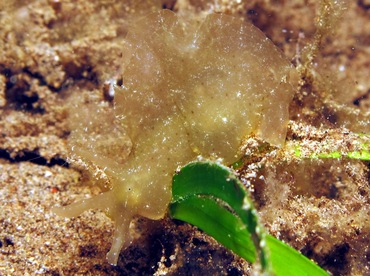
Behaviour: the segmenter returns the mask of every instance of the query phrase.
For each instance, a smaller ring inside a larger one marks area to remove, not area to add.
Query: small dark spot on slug
[[[357,106],[360,106],[360,102],[367,99],[368,97],[369,99],[370,92],[370,88],[366,93],[360,96],[353,100],[353,104]]]

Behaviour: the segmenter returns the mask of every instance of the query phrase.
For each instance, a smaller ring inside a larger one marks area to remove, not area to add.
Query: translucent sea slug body
[[[115,221],[115,232],[112,247],[107,256],[108,261],[113,264],[117,263],[120,250],[130,244],[129,224],[134,216],[138,215],[153,219],[159,219],[164,216],[171,197],[171,179],[177,167],[194,160],[198,154],[207,157],[212,156],[222,158],[227,165],[235,161],[241,156],[239,148],[244,137],[254,134],[274,145],[281,145],[285,139],[288,116],[288,106],[294,92],[288,80],[294,70],[278,49],[254,26],[229,16],[218,14],[208,15],[202,23],[181,21],[172,11],[164,10],[145,17],[133,26],[126,38],[124,67],[122,88],[116,91],[114,115],[119,124],[111,125],[105,131],[121,133],[122,128],[132,141],[132,151],[123,163],[116,158],[117,152],[111,154],[108,149],[121,142],[119,138],[99,149],[93,149],[101,155],[99,165],[104,168],[112,186],[111,190],[94,198],[57,209],[58,214],[69,217],[78,215],[89,208],[101,208]],[[82,158],[95,162],[92,154],[82,147],[79,152]],[[86,136],[86,147],[90,136],[76,128],[73,132]]]

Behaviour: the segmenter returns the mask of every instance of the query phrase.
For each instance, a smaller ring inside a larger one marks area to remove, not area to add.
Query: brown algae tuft
[[[281,146],[285,140],[288,117],[288,107],[293,96],[292,79],[296,71],[278,48],[259,30],[251,24],[230,16],[219,14],[208,15],[203,22],[185,20],[169,10],[163,10],[147,16],[136,22],[126,37],[123,51],[124,61],[121,87],[115,91],[114,110],[109,114],[94,114],[95,118],[90,121],[83,111],[73,115],[81,123],[72,125],[71,145],[76,145],[71,149],[84,160],[91,162],[103,169],[113,189],[96,197],[64,207],[54,209],[57,214],[67,217],[76,216],[91,208],[100,208],[115,221],[115,231],[112,247],[106,258],[112,264],[116,264],[121,249],[126,247],[133,241],[128,228],[133,217],[138,215],[153,219],[163,218],[171,198],[171,179],[177,168],[195,159],[199,155],[209,158],[222,158],[225,164],[231,164],[241,157],[240,145],[245,137],[255,135],[276,146]],[[132,147],[128,158],[120,158],[121,144],[125,135],[131,139]]]

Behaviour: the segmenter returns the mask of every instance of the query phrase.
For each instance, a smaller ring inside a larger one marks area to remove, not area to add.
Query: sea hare
[[[123,84],[114,94],[114,114],[102,116],[101,138],[92,140],[89,135],[95,135],[77,128],[71,131],[86,136],[86,145],[82,144],[79,152],[82,158],[95,162],[104,169],[113,189],[94,198],[56,209],[57,214],[68,217],[75,216],[91,208],[102,208],[115,222],[115,231],[112,247],[106,257],[111,264],[116,264],[121,249],[127,247],[132,241],[129,232],[129,225],[133,217],[138,215],[157,220],[164,216],[171,197],[171,179],[177,168],[193,160],[200,155],[206,158],[221,158],[226,165],[241,158],[240,145],[246,136],[255,135],[278,147],[284,143],[288,118],[288,107],[293,95],[293,89],[290,83],[291,76],[296,71],[276,46],[259,30],[251,24],[230,16],[219,14],[208,15],[202,22],[182,19],[169,10],[162,10],[137,21],[125,38],[124,51],[124,71],[122,75]],[[123,132],[130,137],[132,144],[131,152],[124,162],[119,157],[119,145],[121,141],[119,134]],[[105,141],[96,146],[88,148],[89,141]],[[112,133],[117,133],[116,139],[105,139],[104,135],[112,137]]]

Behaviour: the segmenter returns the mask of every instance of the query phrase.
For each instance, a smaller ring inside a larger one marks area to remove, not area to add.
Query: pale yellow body
[[[115,94],[115,114],[119,125],[112,125],[112,132],[122,128],[132,141],[132,150],[126,161],[122,162],[116,158],[117,152],[109,153],[109,146],[117,148],[118,139],[99,152],[103,153],[100,165],[105,168],[113,189],[93,199],[59,209],[58,213],[67,216],[75,216],[89,208],[101,208],[116,222],[116,229],[112,248],[107,256],[109,263],[116,264],[120,250],[131,242],[128,228],[133,216],[139,215],[153,219],[158,219],[164,216],[171,197],[171,180],[176,168],[194,160],[198,156],[223,158],[225,164],[229,164],[241,157],[240,146],[243,139],[249,135],[256,135],[270,143],[278,146],[284,143],[288,118],[288,107],[293,95],[293,90],[289,83],[289,78],[294,69],[279,50],[254,26],[229,16],[217,14],[207,16],[203,22],[180,20],[172,11],[164,10],[145,17],[134,25],[127,36],[124,51],[124,60],[123,85]],[[81,157],[92,160],[92,154],[81,149]],[[86,136],[83,131],[76,129],[75,132]]]

